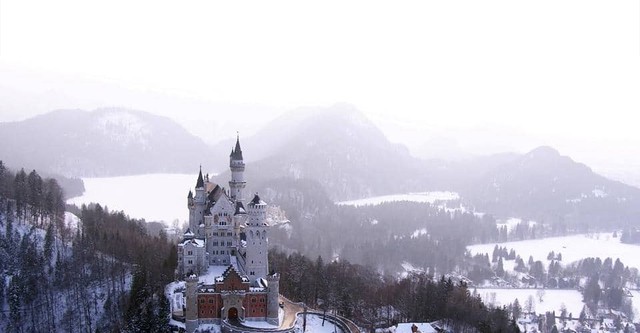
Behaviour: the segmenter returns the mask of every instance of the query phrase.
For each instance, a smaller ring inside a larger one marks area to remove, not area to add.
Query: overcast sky
[[[136,93],[159,93],[226,105],[242,105],[261,110],[260,119],[267,119],[290,108],[305,105],[330,105],[337,102],[352,103],[379,123],[387,124],[385,130],[393,140],[414,140],[422,132],[438,137],[470,132],[501,135],[509,132],[520,138],[517,150],[541,143],[557,146],[567,154],[582,156],[594,147],[609,152],[612,145],[624,145],[625,154],[613,155],[619,164],[640,153],[640,125],[636,119],[640,106],[640,10],[638,1],[395,1],[377,2],[319,1],[166,2],[156,1],[5,1],[0,2],[0,76],[0,86],[14,96],[36,92],[62,90],[66,98],[58,98],[56,107],[84,99],[80,106],[92,106],[88,95],[100,95],[100,88],[87,93],[86,81],[134,92],[112,103],[126,107]],[[12,108],[5,101],[0,120],[16,120],[45,110],[49,105],[20,109],[17,96]],[[152,110],[176,117],[182,108]]]

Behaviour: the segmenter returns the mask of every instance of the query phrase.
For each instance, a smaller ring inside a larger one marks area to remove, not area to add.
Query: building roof
[[[236,144],[234,149],[232,149],[230,156],[233,160],[243,160],[242,152],[239,141],[239,136],[238,134]]]
[[[208,198],[211,202],[215,202],[219,199],[222,194],[222,189],[219,185],[215,185],[215,186],[209,193]]]
[[[406,333],[412,332],[412,326],[415,325],[419,331],[419,332],[424,333],[435,333],[437,332],[430,323],[399,323],[394,331],[399,333],[402,332],[408,332]]]
[[[189,199],[193,198],[193,194],[191,190],[189,190],[188,195],[188,199]]]
[[[195,247],[201,248],[205,246],[205,241],[201,239],[193,238],[191,239],[187,239],[185,240],[181,243],[178,245],[183,247],[187,245],[192,245]]]
[[[195,187],[198,188],[204,188],[204,182],[201,167],[200,168],[200,169],[196,185]]]
[[[245,214],[246,214],[246,211],[241,201],[237,201],[236,204],[236,209],[234,215]]]
[[[250,205],[266,205],[266,203],[260,199],[259,195],[256,193],[254,196],[254,197],[249,204]]]

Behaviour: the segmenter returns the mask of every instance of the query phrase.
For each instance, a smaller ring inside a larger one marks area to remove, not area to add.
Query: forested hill
[[[367,117],[353,106],[344,104],[337,104],[326,108],[306,108],[294,110],[273,121],[255,135],[247,138],[241,138],[241,143],[247,159],[246,179],[251,179],[249,186],[258,186],[263,182],[278,178],[299,179],[316,180],[333,200],[344,200],[414,190],[418,189],[422,179],[429,174],[421,170],[422,162],[410,155],[408,149],[403,145],[390,142],[381,130],[374,125]],[[224,148],[217,147],[218,155],[228,153],[229,144],[225,143]],[[228,170],[215,179],[221,182],[228,180]]]
[[[280,292],[291,299],[304,302],[312,307],[329,311],[335,311],[353,320],[361,326],[368,329],[392,326],[398,322],[421,322],[440,321],[455,332],[520,332],[511,314],[506,308],[490,308],[484,305],[479,297],[473,296],[465,283],[455,284],[449,279],[442,277],[437,280],[425,274],[410,275],[401,279],[393,279],[380,275],[376,270],[369,267],[351,264],[347,261],[335,261],[326,263],[320,256],[314,261],[296,253],[287,256],[282,252],[271,250],[269,254],[270,267],[281,273]]]
[[[148,173],[191,171],[196,163],[202,163],[202,156],[208,156],[209,147],[199,138],[191,134],[171,119],[140,111],[118,108],[107,108],[90,112],[81,110],[59,110],[21,121],[0,124],[0,158],[10,163],[15,168],[26,166],[45,172],[77,177],[102,176],[113,176]]]
[[[463,196],[474,204],[479,210],[501,216],[519,216],[552,223],[560,222],[572,225],[574,229],[586,231],[589,225],[609,229],[613,226],[624,226],[637,223],[640,213],[640,189],[604,177],[596,173],[587,166],[561,154],[551,147],[539,147],[523,155],[511,156],[507,159],[496,157],[501,162],[472,178],[467,178],[467,182],[458,189]]]
[[[63,194],[54,179],[41,179],[36,170],[26,175],[23,170],[15,174],[0,165],[0,332],[100,332],[111,331],[134,332],[168,332],[168,305],[164,295],[164,287],[173,277],[176,261],[176,249],[164,236],[152,237],[147,234],[144,222],[130,219],[121,212],[111,213],[96,205],[74,210],[80,221],[65,210]]]

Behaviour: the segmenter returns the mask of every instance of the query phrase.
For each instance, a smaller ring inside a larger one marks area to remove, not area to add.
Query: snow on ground
[[[506,220],[497,220],[496,224],[498,228],[506,227],[507,228],[507,232],[509,232],[516,228],[517,225],[523,222],[522,219],[513,217]],[[528,226],[532,226],[536,224],[538,222],[532,221],[527,221],[528,225]]]
[[[436,331],[431,324],[427,323],[400,323],[397,325],[397,329],[393,332],[399,332],[397,333],[406,332],[411,332],[411,328],[414,324],[415,325],[417,326],[419,331],[423,333],[435,333]]]
[[[344,333],[344,331],[326,319],[324,322],[324,326],[321,325],[323,321],[322,316],[310,314],[307,314],[306,329],[305,333],[333,333],[335,332],[340,333]],[[299,315],[298,319],[295,326],[295,332],[303,332],[303,321],[302,316],[304,315]]]
[[[204,333],[219,333],[221,332],[221,328],[220,325],[216,324],[200,324],[196,330],[197,333],[203,332]]]
[[[532,296],[534,301],[534,311],[537,313],[544,313],[547,311],[555,311],[559,316],[563,303],[566,308],[568,314],[571,313],[574,318],[579,316],[584,304],[582,301],[582,294],[576,290],[568,290],[544,289],[543,301],[541,303],[537,296],[538,289],[492,289],[478,288],[474,290],[482,299],[485,303],[494,305],[495,307],[507,306],[517,298],[521,307],[526,311],[526,303],[529,296]]]
[[[634,315],[633,317],[636,322],[640,319],[640,291],[636,290],[631,290],[632,297],[631,298]]]
[[[412,332],[412,326],[415,325],[417,326],[419,331],[423,333],[433,333],[437,332],[430,323],[400,323],[396,326],[392,326],[388,328],[384,329],[376,329],[376,333],[408,333]]]
[[[66,203],[79,205],[95,202],[107,207],[112,211],[121,210],[133,218],[143,218],[148,221],[165,221],[168,225],[176,219],[182,222],[188,220],[188,211],[186,205],[188,191],[194,187],[197,177],[194,167],[194,174],[156,174],[116,177],[96,178],[83,178],[85,192],[82,196],[69,199]]]
[[[406,261],[403,261],[401,265],[404,270],[404,271],[400,273],[400,278],[405,278],[410,275],[408,274],[417,273],[422,273],[425,271],[424,270],[418,267],[413,266],[412,264]]]
[[[447,192],[437,191],[435,192],[425,192],[402,194],[389,195],[373,197],[355,200],[338,202],[335,204],[340,205],[349,205],[358,207],[368,205],[378,205],[387,202],[407,201],[427,203],[433,203],[437,201],[448,201],[457,200],[460,198],[457,192]]]
[[[81,222],[79,218],[74,214],[70,212],[65,212],[64,219],[64,223],[66,227],[72,230],[77,230],[80,222]]]
[[[479,253],[491,255],[496,244],[509,250],[512,249],[526,261],[530,255],[536,260],[540,260],[548,264],[547,256],[550,251],[563,254],[561,264],[566,264],[590,257],[599,257],[603,260],[610,256],[614,261],[618,257],[625,265],[640,269],[640,257],[638,254],[640,250],[640,246],[620,243],[619,238],[614,238],[611,233],[596,233],[594,234],[584,234],[561,237],[555,237],[540,239],[501,243],[479,244],[466,247],[473,255]]]
[[[426,228],[422,228],[414,231],[410,237],[411,239],[418,238],[420,236],[427,235],[427,230]]]

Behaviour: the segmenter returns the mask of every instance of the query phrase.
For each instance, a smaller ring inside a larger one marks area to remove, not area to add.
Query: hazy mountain
[[[640,189],[609,179],[595,173],[584,164],[575,162],[569,157],[561,155],[551,147],[540,147],[518,157],[508,159],[467,184],[460,191],[482,210],[505,216],[526,216],[537,218],[556,220],[561,217],[577,222],[632,222],[633,217],[640,216],[640,210],[636,207],[640,199]]]
[[[184,172],[194,170],[209,150],[208,146],[200,139],[194,136],[170,119],[143,112],[117,108],[108,108],[89,112],[81,110],[59,110],[18,122],[0,123],[0,159],[4,160],[8,165],[18,167],[24,166],[68,176],[108,176],[160,172]]]
[[[401,192],[418,189],[416,179],[420,174],[420,161],[412,157],[403,145],[390,143],[381,131],[376,127],[361,113],[350,105],[339,104],[328,108],[308,108],[295,110],[277,119],[251,138],[241,138],[241,143],[248,159],[247,172],[247,179],[252,179],[254,184],[274,178],[287,177],[297,179],[313,179],[322,185],[330,197],[335,200],[358,198],[373,195]],[[219,179],[228,179],[226,172]],[[232,145],[227,142],[225,152]]]

